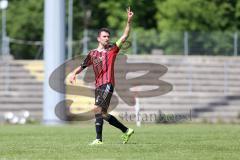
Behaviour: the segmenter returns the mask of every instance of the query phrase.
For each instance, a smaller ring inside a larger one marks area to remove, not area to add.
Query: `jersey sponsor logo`
[[[103,59],[103,56],[99,57],[101,56],[97,57],[94,57],[93,60],[94,65],[98,65],[98,64],[102,63]]]

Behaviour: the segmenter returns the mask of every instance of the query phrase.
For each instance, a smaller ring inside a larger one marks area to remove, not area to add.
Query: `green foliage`
[[[182,1],[179,4],[179,0],[165,0],[160,2],[156,0],[156,3],[158,10],[156,17],[158,21],[158,28],[161,32],[161,42],[166,54],[175,54],[175,51],[182,51],[183,45],[183,35],[184,31],[190,31],[189,34],[189,50],[191,54],[204,54],[227,55],[232,55],[233,51],[233,35],[235,30],[236,32],[239,28],[239,13],[240,1],[234,0],[230,1],[230,0],[225,1],[217,0],[194,0]]]
[[[224,54],[231,55],[233,51],[232,47],[233,41],[233,33],[238,31],[240,27],[240,0],[189,0],[185,1],[173,0],[126,0],[122,1],[104,0],[96,0],[92,1],[86,0],[73,0],[73,39],[80,41],[74,44],[74,54],[81,54],[82,45],[81,40],[83,36],[83,29],[87,28],[95,31],[102,27],[107,27],[116,32],[118,36],[122,33],[126,22],[126,8],[130,5],[135,14],[133,24],[133,29],[136,33],[137,37],[138,53],[143,54],[147,54],[151,53],[152,49],[163,49],[165,54],[182,54],[183,50],[183,33],[189,30],[190,50],[191,54]],[[7,10],[7,33],[10,38],[34,41],[43,41],[44,13],[44,0],[9,0],[9,6]],[[42,53],[42,46],[25,45],[21,44],[11,43],[11,53],[15,58],[28,59],[39,57],[38,54]],[[94,36],[96,33],[91,33],[91,40],[95,41],[89,45],[93,48],[96,43]],[[68,0],[66,0],[66,19],[68,11]],[[203,47],[195,52],[196,47]],[[66,30],[67,28],[67,18],[66,20]],[[211,34],[207,34],[213,31],[215,31]]]
[[[164,49],[166,55],[167,54],[183,54],[183,41],[184,33],[182,32],[177,31],[173,31],[165,30],[167,31],[162,31],[160,35],[160,40],[159,42],[163,49]]]
[[[7,32],[9,37],[17,39],[33,41],[42,41],[43,39],[43,0],[26,0],[22,1],[16,0],[11,0],[9,3],[9,7],[7,11]],[[11,47],[11,52],[15,57],[16,58],[34,58],[40,47],[25,45],[12,44]]]
[[[137,41],[138,51],[137,49],[138,54],[147,54],[151,53],[152,49],[155,48],[161,48],[161,44],[159,43],[160,41],[160,37],[158,36],[159,34],[156,30],[152,29],[148,30],[144,30],[143,28],[139,28],[135,30],[136,34],[137,38],[136,36]]]
[[[229,1],[207,0],[201,1],[203,0],[194,0],[182,1],[179,4],[179,0],[166,0],[162,2],[156,1],[156,3],[158,10],[156,17],[158,21],[158,29],[163,31],[167,30],[171,30],[186,31],[184,30],[193,31],[204,31],[223,30],[227,30],[225,29],[231,30],[236,29],[237,23],[235,22],[230,22],[235,19],[234,15],[236,4],[234,3],[230,3]]]
[[[207,32],[195,32],[190,34],[189,39],[190,44],[189,45],[190,53],[196,55],[233,55],[233,38],[235,33],[231,32],[225,32],[215,31],[210,34]]]
[[[189,54],[192,55],[233,55],[234,49],[233,45],[234,37],[235,32],[231,32],[227,31],[226,32],[220,31],[216,31],[212,32],[188,32],[188,46]],[[178,54],[182,55],[184,51],[184,32],[182,31],[162,31],[160,35],[160,39],[159,44],[164,51],[165,54]]]
[[[99,6],[101,10],[106,12],[108,16],[106,18],[110,28],[114,29],[118,29],[119,27],[123,27],[126,17],[125,8],[127,7],[123,0],[118,2],[110,0],[105,0],[105,1],[99,4]]]

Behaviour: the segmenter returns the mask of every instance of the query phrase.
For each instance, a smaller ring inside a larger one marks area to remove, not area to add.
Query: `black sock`
[[[103,123],[103,118],[101,114],[95,114],[96,122],[95,120],[96,134],[97,134],[96,139],[100,139],[98,140],[102,141],[102,137]]]
[[[113,116],[109,114],[108,115],[107,119],[106,117],[105,120],[109,122],[109,124],[119,129],[124,133],[129,129],[120,122]]]

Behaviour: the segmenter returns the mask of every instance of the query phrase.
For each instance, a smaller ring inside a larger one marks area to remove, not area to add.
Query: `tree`
[[[42,41],[43,39],[43,0],[26,0],[22,1],[16,0],[11,0],[9,3],[9,7],[7,11],[7,32],[9,37],[11,38],[24,40],[33,41]],[[12,43],[10,47],[11,47],[11,54],[13,54],[15,58],[34,58],[40,48],[38,47],[40,46],[28,45],[21,45],[14,43]]]
[[[233,32],[239,30],[239,16],[240,16],[238,8],[240,7],[240,0],[229,0],[225,1],[219,0],[190,0],[186,1],[172,0],[167,0],[159,1],[155,0],[158,10],[156,17],[158,21],[158,30],[161,31],[161,38],[160,45],[166,50],[169,55],[175,48],[182,48],[183,42],[183,31],[190,31],[189,39],[191,40],[189,45],[190,51],[195,54],[202,54],[206,53],[210,51],[216,54],[230,54],[233,50],[232,42],[233,40],[233,33],[228,33],[224,34],[223,32],[228,31],[232,31]],[[169,45],[172,41],[173,33],[170,32],[173,31],[182,32],[182,38],[175,38],[179,39],[179,42],[173,46]],[[200,48],[197,52],[195,49],[200,46]],[[208,44],[214,44],[211,46]],[[214,32],[212,34],[209,32]],[[223,38],[225,40],[223,43]]]
[[[191,31],[206,31],[221,30],[223,31],[228,30],[232,30],[237,29],[237,24],[235,15],[236,7],[236,3],[228,1],[214,0],[193,0],[183,1],[179,2],[179,0],[167,0],[160,2],[156,0],[156,3],[158,10],[156,17],[158,21],[158,29],[162,31],[165,30],[175,30],[182,31],[186,30]]]

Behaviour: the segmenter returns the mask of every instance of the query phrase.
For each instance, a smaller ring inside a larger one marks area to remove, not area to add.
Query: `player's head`
[[[109,45],[110,37],[110,33],[109,29],[105,28],[102,28],[98,31],[98,35],[97,39],[98,41],[102,46],[107,47]]]

